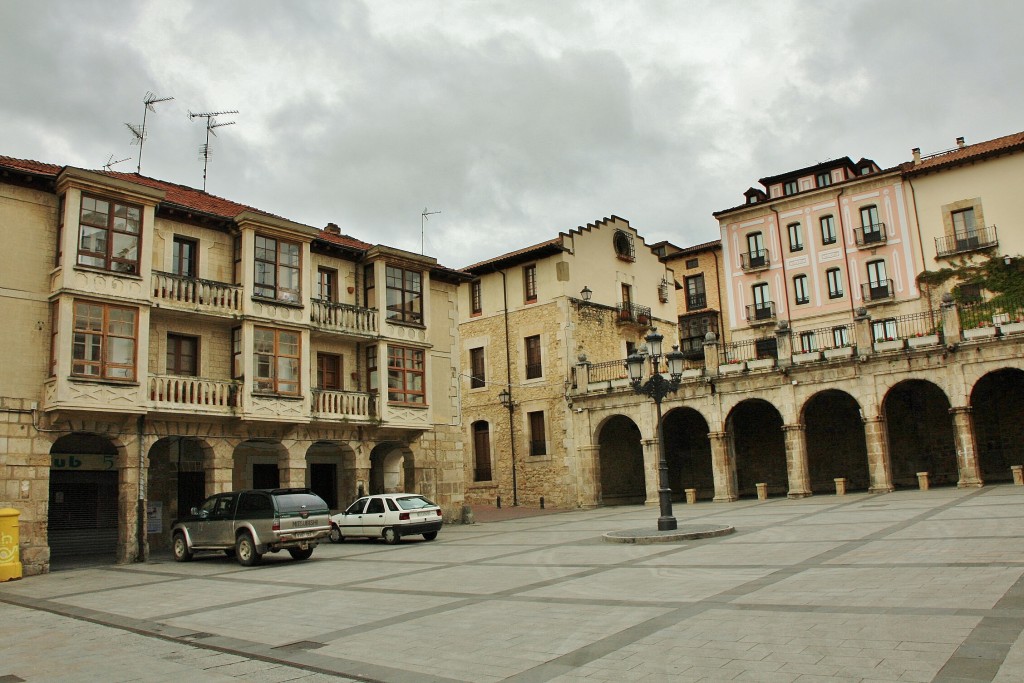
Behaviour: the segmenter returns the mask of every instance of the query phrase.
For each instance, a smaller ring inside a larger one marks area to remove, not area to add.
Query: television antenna
[[[235,125],[234,121],[218,123],[215,117],[230,114],[239,114],[238,110],[225,110],[223,111],[195,113],[189,111],[188,115],[190,119],[201,118],[206,118],[206,142],[200,148],[200,154],[199,158],[204,161],[203,182],[203,191],[206,190],[207,171],[208,163],[211,155],[210,142],[210,135],[212,134],[216,137],[215,129],[223,126]]]
[[[110,171],[114,165],[130,160],[130,157],[114,161],[114,155],[112,154],[108,156],[108,160],[103,166],[104,170]]]
[[[158,103],[169,101],[175,99],[172,97],[158,97],[151,92],[147,92],[144,99],[144,117],[141,126],[128,123],[125,124],[132,133],[133,137],[132,145],[136,144],[140,147],[138,158],[137,173],[141,173],[141,163],[143,144],[146,137],[146,125],[147,115],[149,111],[156,111],[154,105]]]
[[[425,221],[429,220],[430,215],[440,214],[441,210],[435,211],[430,211],[425,207],[421,215],[421,255],[425,254],[424,238],[425,232]]]

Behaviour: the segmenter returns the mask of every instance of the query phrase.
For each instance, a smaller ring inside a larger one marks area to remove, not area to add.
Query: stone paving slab
[[[413,536],[396,546],[368,541],[321,545],[307,562],[294,562],[285,554],[269,556],[259,568],[243,568],[221,556],[177,564],[164,554],[138,565],[86,567],[0,584],[0,680],[276,681],[369,680],[403,683],[470,681],[965,681],[1024,682],[1024,487],[998,486],[971,490],[944,488],[922,491],[675,506],[679,525],[734,525],[735,535],[645,546],[602,543],[605,532],[656,527],[658,508],[640,506],[513,515],[468,526],[446,526],[434,543]]]

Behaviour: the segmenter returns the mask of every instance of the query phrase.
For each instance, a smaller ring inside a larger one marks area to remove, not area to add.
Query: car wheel
[[[436,530],[431,532],[427,532],[423,534],[423,538],[427,541],[432,541],[436,539],[438,533]]]
[[[288,550],[290,554],[293,559],[299,561],[309,559],[313,553],[313,548],[308,548],[304,550],[300,548],[292,548]]]
[[[341,534],[340,529],[337,525],[332,524],[330,532],[329,537],[330,542],[335,543],[341,543],[345,540],[343,535]]]
[[[392,527],[387,527],[383,529],[382,535],[384,540],[387,544],[397,544],[400,539],[400,534],[396,528]]]
[[[244,532],[237,537],[236,542],[236,552],[239,563],[243,566],[252,566],[260,562],[262,556],[257,550],[253,538],[249,532]]]
[[[174,534],[172,544],[173,556],[176,562],[182,562],[189,561],[193,558],[193,554],[188,547],[188,545],[184,535],[181,531]]]

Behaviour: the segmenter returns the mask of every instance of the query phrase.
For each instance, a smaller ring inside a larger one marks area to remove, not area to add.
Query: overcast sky
[[[441,211],[427,220],[425,252],[450,267],[460,267],[543,240],[613,214],[626,218],[649,243],[666,239],[683,247],[719,237],[711,212],[737,205],[757,179],[842,156],[872,158],[884,168],[909,159],[912,146],[926,153],[949,148],[960,134],[970,143],[1024,130],[1024,51],[1020,46],[1024,4],[1018,0],[793,2],[484,0],[453,2],[168,0],[159,2],[0,0],[0,155],[89,168],[128,157],[114,169],[134,173],[139,152],[125,123],[142,124],[145,93],[175,97],[149,114],[141,171],[146,176],[201,188],[206,127],[187,113],[238,109],[238,114],[221,116],[211,146],[207,191],[317,228],[333,222],[358,239],[421,252],[421,211]]]

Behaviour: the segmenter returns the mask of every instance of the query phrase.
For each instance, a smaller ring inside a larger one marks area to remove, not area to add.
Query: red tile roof
[[[63,167],[31,160],[23,160],[0,155],[0,167],[9,168],[22,171],[39,174],[56,176]]]
[[[512,262],[516,262],[521,259],[529,260],[532,257],[566,250],[562,243],[562,238],[560,237],[536,244],[464,267],[462,270],[469,272],[473,272],[485,266],[492,265],[500,267],[499,263]]]
[[[953,149],[949,151],[936,154],[925,157],[918,164],[912,161],[903,163],[900,167],[905,175],[914,175],[979,160],[989,156],[1024,150],[1024,131],[987,141]]]

